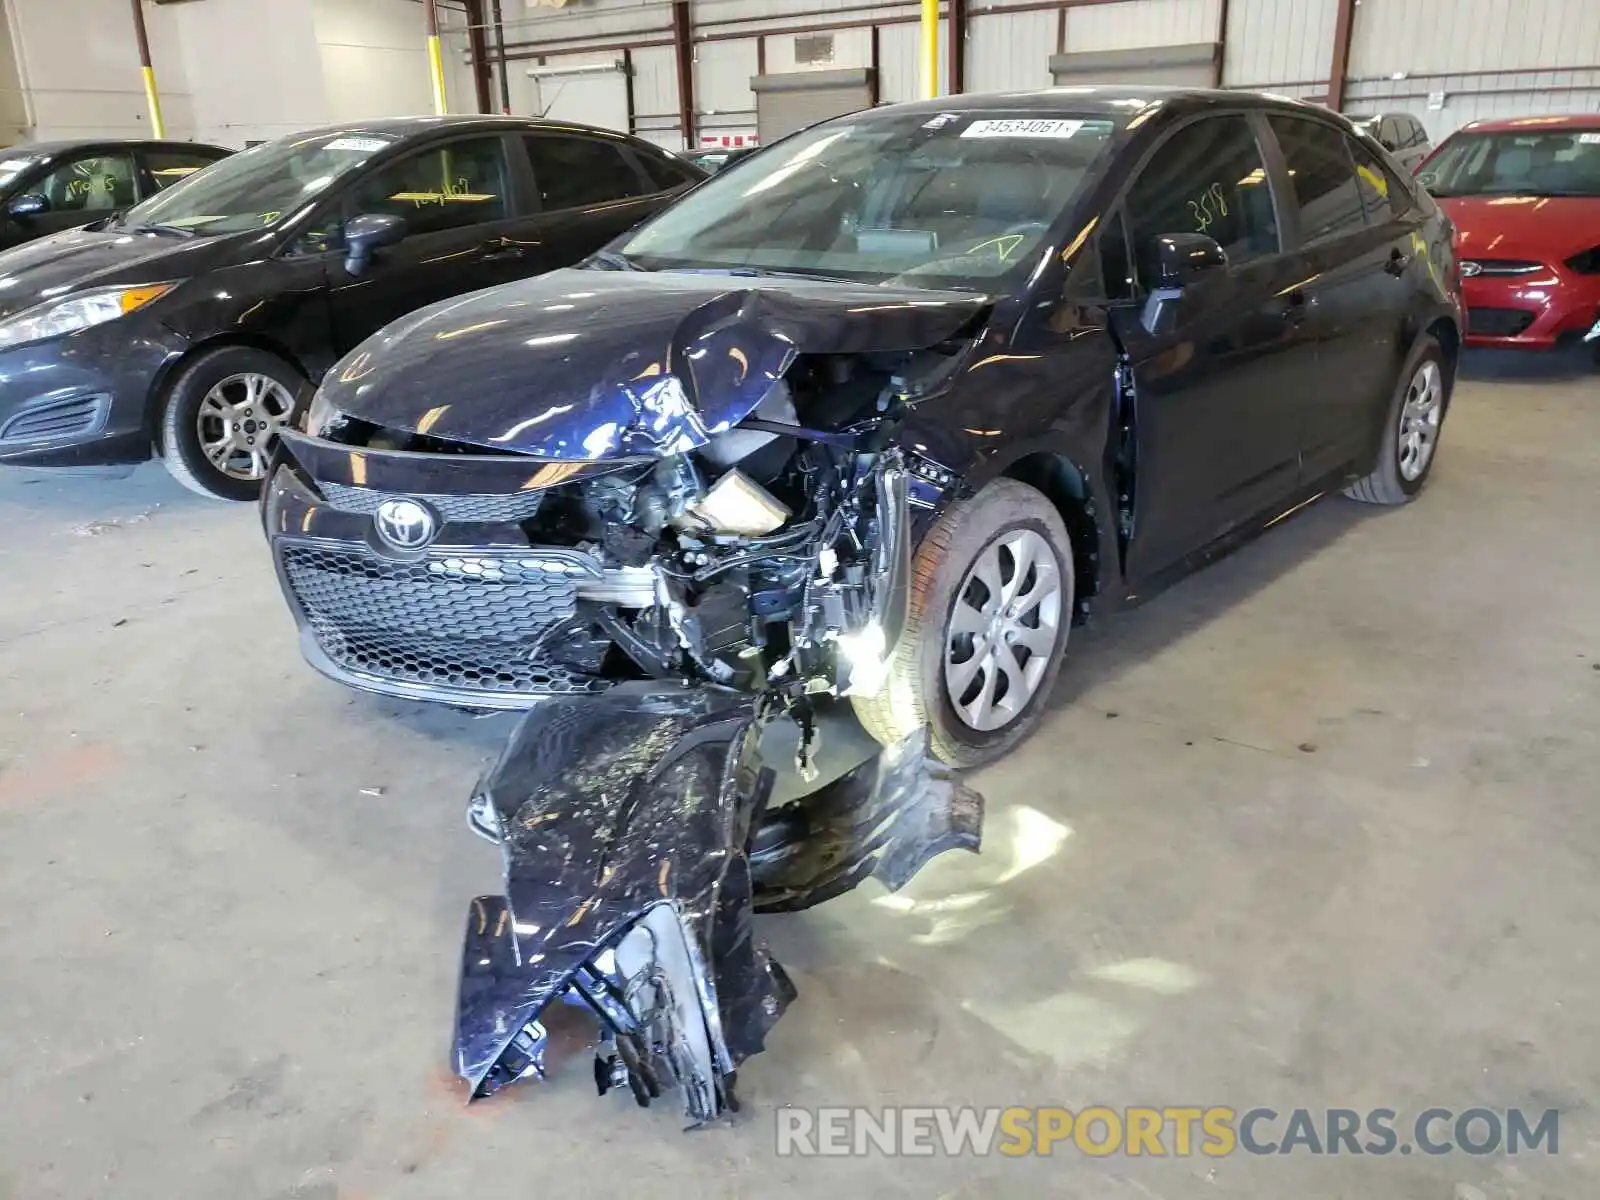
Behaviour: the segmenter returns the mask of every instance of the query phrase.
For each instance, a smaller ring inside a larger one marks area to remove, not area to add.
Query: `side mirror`
[[[1177,303],[1188,289],[1225,271],[1228,264],[1226,252],[1216,240],[1203,234],[1191,233],[1158,234],[1153,240],[1148,258],[1150,290],[1140,322],[1149,333],[1163,332],[1171,324]]]
[[[17,217],[30,217],[48,212],[52,206],[45,195],[35,192],[22,194],[13,198],[6,208],[10,215]]]
[[[347,272],[354,276],[363,274],[378,249],[399,243],[406,235],[406,222],[399,216],[368,214],[355,216],[345,225],[344,238],[347,255],[344,265]]]

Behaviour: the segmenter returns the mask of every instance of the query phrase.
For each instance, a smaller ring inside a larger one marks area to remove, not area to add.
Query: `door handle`
[[[1409,257],[1397,248],[1391,250],[1390,254],[1384,268],[1387,273],[1397,277],[1403,275],[1411,260],[1410,256]]]

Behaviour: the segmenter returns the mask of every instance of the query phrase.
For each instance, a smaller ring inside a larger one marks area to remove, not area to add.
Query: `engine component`
[[[717,534],[728,535],[761,536],[777,530],[791,515],[790,510],[738,469],[734,468],[722,476],[704,496],[687,507],[686,514]]]

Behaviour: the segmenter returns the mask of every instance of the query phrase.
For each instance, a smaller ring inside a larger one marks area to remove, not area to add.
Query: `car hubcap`
[[[1406,481],[1416,481],[1426,470],[1436,447],[1443,413],[1443,396],[1442,377],[1438,364],[1428,361],[1420,365],[1409,384],[1401,414],[1398,448],[1400,472]]]
[[[1054,552],[1042,536],[1026,528],[1004,534],[982,552],[962,582],[950,619],[944,667],[945,682],[953,708],[964,723],[979,732],[992,732],[1010,724],[1038,691],[1057,647],[1063,608],[1060,570]]]
[[[212,466],[229,478],[244,481],[264,480],[273,439],[292,414],[294,400],[289,390],[279,382],[261,374],[243,373],[224,378],[207,393],[198,409],[197,430],[202,450]]]

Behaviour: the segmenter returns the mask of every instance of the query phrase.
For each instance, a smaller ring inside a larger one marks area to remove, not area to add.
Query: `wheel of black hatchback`
[[[1371,474],[1351,485],[1344,494],[1354,499],[1374,504],[1395,505],[1406,503],[1420,491],[1427,479],[1435,458],[1451,387],[1448,365],[1438,341],[1424,334],[1418,338],[1404,364],[1388,408],[1377,463]]]
[[[926,724],[934,754],[955,767],[974,767],[1001,757],[1036,727],[1061,665],[1074,609],[1075,583],[1070,539],[1058,511],[1042,493],[1020,482],[1004,479],[993,482],[970,500],[952,505],[932,527],[915,555],[907,626],[889,661],[886,680],[879,693],[853,698],[856,713],[870,735],[890,746]]]
[[[223,346],[204,352],[183,367],[168,391],[159,420],[159,444],[165,466],[179,483],[200,494],[235,501],[253,501],[261,493],[276,432],[293,418],[309,383],[293,366],[274,355],[252,347]]]

